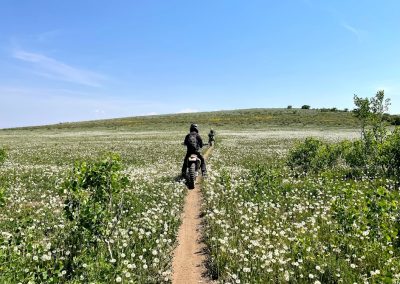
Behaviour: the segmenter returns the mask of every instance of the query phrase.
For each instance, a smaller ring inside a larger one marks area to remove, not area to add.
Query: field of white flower
[[[183,139],[179,133],[136,133],[108,131],[100,132],[93,132],[15,131],[0,134],[0,145],[5,145],[8,149],[8,158],[0,168],[1,184],[6,188],[4,208],[0,208],[0,283],[151,283],[170,282],[171,270],[171,253],[174,247],[186,185],[174,181],[179,172],[184,151],[180,144]],[[82,250],[74,260],[78,265],[73,272],[73,277],[67,275],[65,260],[74,248],[72,244],[66,244],[64,240],[70,229],[63,212],[65,197],[65,188],[63,184],[72,168],[75,160],[96,160],[103,154],[112,151],[121,155],[124,166],[123,174],[127,176],[129,180],[125,193],[123,210],[106,244],[101,242],[91,249]]]
[[[279,132],[250,132],[225,133],[214,151],[210,161],[211,173],[203,185],[206,241],[210,251],[209,268],[214,278],[221,283],[395,283],[400,280],[399,219],[399,189],[395,187],[394,181],[386,179],[361,179],[356,181],[331,173],[302,177],[297,177],[284,165],[283,160],[286,152],[296,139],[309,136],[309,133],[295,132],[285,136],[285,131]],[[313,132],[313,136],[335,141],[346,137],[352,139],[356,137],[356,132],[333,132]]]
[[[186,188],[184,184],[174,181],[180,169],[185,149],[180,145],[185,133],[175,132],[136,132],[109,130],[100,131],[42,130],[21,130],[0,132],[0,146],[6,146],[8,158],[0,168],[0,186],[6,189],[4,206],[0,208],[0,283],[159,283],[171,281],[171,260]],[[297,141],[309,136],[319,137],[329,141],[358,138],[358,132],[349,130],[301,131],[280,129],[272,131],[217,131],[217,145],[208,163],[209,178],[203,182],[203,207],[205,218],[204,236],[209,249],[209,271],[219,283],[392,283],[400,280],[399,219],[399,193],[393,180],[364,178],[353,181],[331,173],[300,177],[292,173],[283,162],[289,148]],[[128,184],[124,191],[123,209],[118,217],[104,227],[112,233],[105,241],[96,240],[86,248],[81,249],[73,260],[75,265],[71,274],[65,264],[72,251],[76,250],[76,246],[65,241],[72,228],[65,216],[64,208],[67,195],[65,184],[76,160],[95,161],[108,151],[120,154],[123,165],[122,174],[128,177]]]

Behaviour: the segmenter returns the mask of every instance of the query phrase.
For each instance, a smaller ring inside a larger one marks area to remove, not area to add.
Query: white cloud
[[[345,22],[342,22],[341,25],[342,27],[354,35],[355,35],[358,40],[361,40],[363,36],[364,36],[366,32],[365,31],[354,27]]]
[[[30,63],[34,65],[36,69],[35,73],[45,77],[68,82],[95,87],[100,87],[102,82],[107,78],[103,75],[90,71],[74,67],[52,58],[46,56],[42,54],[35,53],[29,52],[19,49],[13,51],[13,57],[22,61]]]

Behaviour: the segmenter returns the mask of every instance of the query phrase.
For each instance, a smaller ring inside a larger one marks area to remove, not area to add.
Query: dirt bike
[[[201,161],[196,154],[191,154],[188,159],[187,164],[187,172],[186,177],[189,190],[190,189],[194,189],[195,187],[195,185],[196,179],[199,173],[199,169],[201,168]],[[208,145],[209,144],[204,144],[204,146]]]
[[[210,147],[214,145],[215,143],[215,139],[213,138],[209,138],[208,145],[209,143]]]

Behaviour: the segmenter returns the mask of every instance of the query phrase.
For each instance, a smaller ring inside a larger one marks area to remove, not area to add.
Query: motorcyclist
[[[215,131],[212,129],[211,129],[208,135],[209,139],[209,144],[211,147],[214,143],[215,145]]]
[[[199,134],[198,124],[191,124],[190,129],[190,133],[186,135],[185,139],[183,143],[187,148],[187,152],[185,157],[184,160],[182,168],[182,177],[186,177],[186,171],[187,167],[188,159],[192,154],[196,154],[199,159],[200,159],[201,163],[201,169],[203,177],[205,177],[207,173],[206,169],[206,165],[204,157],[201,155],[200,150],[203,146],[203,142],[201,137]]]

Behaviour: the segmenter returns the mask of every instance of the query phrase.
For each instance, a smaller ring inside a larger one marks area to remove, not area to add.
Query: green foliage
[[[316,139],[312,138],[306,138],[306,140],[302,143],[297,144],[294,148],[290,150],[287,160],[287,164],[292,170],[296,170],[298,172],[302,172],[306,173],[310,171],[310,170],[314,170],[314,161],[318,151],[322,143],[322,142]]]
[[[389,216],[398,216],[399,203],[398,200],[399,196],[399,192],[389,190],[378,181],[372,181],[372,183],[364,185],[363,191],[357,191],[358,187],[356,183],[348,184],[351,185],[346,187],[338,194],[333,206],[334,217],[338,222],[346,233],[351,236],[361,235],[383,243],[396,243],[398,234],[399,233],[396,218],[390,218]]]
[[[395,129],[393,133],[386,138],[381,145],[379,149],[379,154],[380,160],[382,167],[386,172],[388,176],[396,177],[400,177],[400,129],[399,127]]]
[[[361,98],[355,95],[354,96],[354,103],[356,107],[354,111],[355,116],[359,119],[361,126],[361,130],[362,138],[365,134],[367,125],[370,124],[375,140],[379,140],[381,143],[386,134],[385,121],[388,118],[384,116],[388,109],[390,103],[390,99],[384,97],[384,90],[379,90],[374,97],[370,98]]]
[[[303,109],[310,109],[310,105],[304,105],[300,108]]]
[[[0,207],[3,207],[4,206],[6,202],[5,197],[5,189],[1,187],[0,188]]]
[[[361,283],[389,283],[396,282],[399,276],[398,224],[399,210],[399,192],[391,189],[393,182],[387,179],[361,179],[356,181],[348,180],[336,175],[308,175],[299,178],[289,174],[281,167],[270,166],[271,159],[263,165],[256,162],[241,172],[235,167],[227,171],[229,163],[218,161],[219,165],[213,167],[214,171],[219,171],[214,178],[207,181],[204,190],[206,213],[206,241],[210,249],[210,265],[214,276],[221,282],[235,283],[236,279],[248,283]],[[324,149],[325,143],[309,142]],[[290,259],[289,263],[283,260]]]
[[[350,141],[346,140],[341,142],[340,141],[341,154],[347,166],[351,169],[353,173],[361,174],[364,170],[367,163],[368,158],[366,154],[366,148],[365,144],[362,140]]]
[[[398,128],[389,136],[384,121],[389,117],[385,113],[388,109],[390,103],[390,99],[384,99],[384,91],[378,91],[375,97],[370,99],[354,96],[354,102],[356,106],[354,112],[361,122],[361,131],[362,135],[361,140],[351,141],[344,141],[332,144],[322,142],[313,138],[307,138],[304,142],[300,143],[290,150],[287,159],[287,165],[298,173],[305,173],[312,172],[317,173],[342,166],[351,177],[360,177],[364,175],[371,177],[379,176],[386,177],[399,177],[400,169],[400,156],[399,152],[400,144],[400,136]],[[371,130],[366,130],[367,122],[371,125]]]
[[[361,98],[355,95],[354,96],[354,103],[356,107],[353,111],[354,115],[359,119],[360,123],[361,131],[361,135],[364,136],[365,132],[365,128],[367,123],[370,116],[370,103],[368,98]]]
[[[72,278],[75,266],[74,260],[82,249],[92,246],[96,247],[99,241],[108,243],[107,238],[112,234],[115,227],[120,218],[123,207],[124,190],[127,184],[127,178],[121,173],[122,167],[120,157],[115,154],[111,154],[101,160],[93,163],[82,162],[76,163],[68,180],[65,184],[67,195],[65,202],[64,212],[66,218],[70,223],[71,230],[65,241],[69,244],[73,244],[73,249],[66,259],[66,265],[68,276]]]
[[[0,149],[0,164],[2,164],[5,160],[7,157],[7,153],[5,149],[1,148]]]
[[[287,164],[290,168],[298,173],[302,174],[306,174],[309,172],[317,172],[334,167],[337,163],[340,153],[340,149],[338,145],[326,143],[320,140],[313,138],[308,138],[303,142],[299,143],[294,147],[290,150],[287,159]]]
[[[400,126],[400,115],[394,115],[396,116],[391,116],[389,119],[389,120],[391,124],[396,126]]]
[[[375,140],[382,142],[386,134],[386,129],[384,123],[384,115],[388,110],[388,108],[390,104],[390,99],[385,99],[384,96],[384,92],[385,91],[381,90],[376,93],[375,97],[370,98],[370,107],[371,113],[370,118],[372,129],[373,135],[374,133]]]
[[[293,108],[292,105],[289,105],[288,104],[287,109],[292,109]]]

